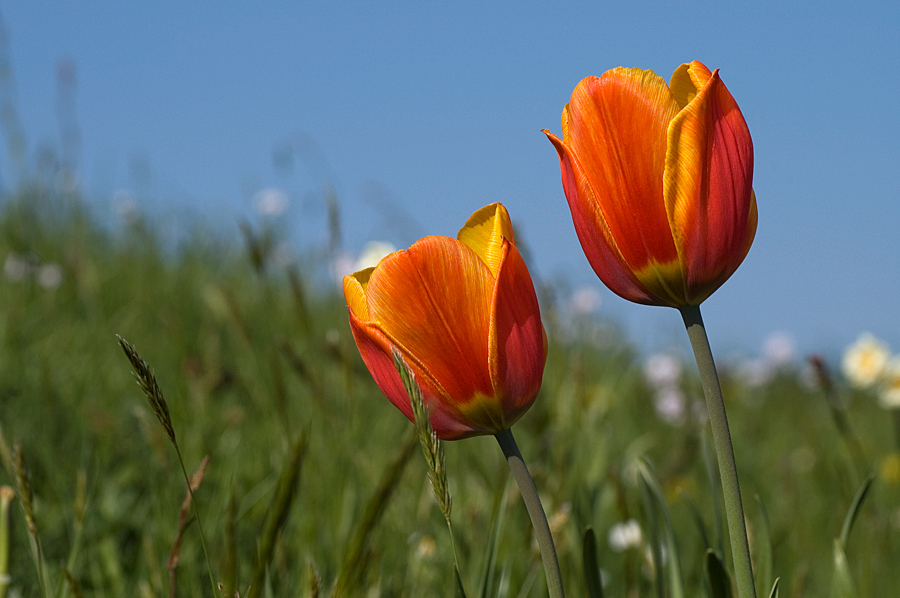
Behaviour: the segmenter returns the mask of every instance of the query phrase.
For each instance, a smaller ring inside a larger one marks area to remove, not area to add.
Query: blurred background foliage
[[[135,380],[114,335],[125,337],[152,367],[166,398],[185,466],[192,473],[207,455],[210,463],[195,495],[216,580],[245,593],[255,574],[261,575],[260,596],[430,596],[451,594],[453,555],[443,518],[434,501],[411,424],[381,395],[358,356],[347,322],[346,305],[331,277],[328,248],[285,260],[277,254],[278,228],[269,221],[242,224],[240,236],[197,226],[173,241],[137,211],[117,225],[105,224],[65,187],[36,183],[5,199],[0,210],[0,421],[5,449],[18,442],[34,498],[34,519],[43,554],[46,589],[42,590],[19,500],[13,502],[9,596],[170,596],[169,554],[178,531],[185,484],[174,451]],[[702,393],[692,367],[678,353],[644,358],[612,322],[578,304],[565,286],[537,281],[550,347],[542,392],[514,430],[548,511],[570,596],[586,596],[581,541],[587,526],[594,528],[606,596],[671,596],[657,582],[652,549],[661,512],[642,493],[639,459],[646,457],[672,519],[678,560],[688,596],[710,595],[705,570],[706,549],[713,548],[731,569],[720,535],[718,482],[711,478]],[[832,403],[804,363],[789,357],[752,377],[738,364],[720,363],[761,596],[779,575],[782,596],[823,596],[837,585],[834,544],[857,489],[870,471],[876,478],[845,548],[852,588],[861,596],[892,596],[900,585],[900,458],[890,416],[866,391],[852,390],[836,378]],[[547,589],[528,517],[494,438],[483,437],[445,444],[462,576],[469,596],[545,596]],[[196,526],[189,516],[177,569],[177,596],[209,596],[211,591]],[[0,483],[16,487],[15,465],[5,458]],[[835,426],[835,412],[845,419],[853,436]]]

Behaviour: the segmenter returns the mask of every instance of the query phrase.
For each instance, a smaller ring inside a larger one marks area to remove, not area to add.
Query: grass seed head
[[[13,446],[13,453],[12,457],[14,466],[16,479],[25,517],[27,527],[29,532],[33,537],[37,538],[37,528],[34,513],[34,507],[32,490],[28,473],[24,466],[21,443],[16,441]]]
[[[163,394],[149,365],[137,352],[133,346],[120,336],[117,335],[118,342],[134,369],[134,377],[146,396],[153,412],[165,430],[168,437],[172,444],[177,446],[175,434],[167,404]]]
[[[446,519],[450,519],[452,501],[448,482],[442,445],[431,425],[428,410],[424,402],[421,390],[415,379],[414,374],[397,350],[392,350],[395,365],[410,399],[416,427],[429,471],[429,478],[432,484],[434,495],[439,506]]]

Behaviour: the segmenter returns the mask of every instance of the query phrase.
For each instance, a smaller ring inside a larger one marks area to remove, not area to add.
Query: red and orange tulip
[[[650,70],[615,68],[598,77],[589,77],[579,82],[562,114],[563,140],[544,130],[558,151],[564,188],[579,240],[595,272],[614,293],[637,303],[678,307],[700,304],[730,277],[747,255],[757,226],[756,200],[752,189],[753,149],[749,130],[738,106],[717,73],[696,61],[679,66],[669,84]]]
[[[476,211],[455,238],[432,236],[421,239],[408,249],[388,255],[377,266],[344,277],[343,288],[349,310],[351,329],[363,360],[383,393],[412,421],[411,404],[392,359],[392,347],[398,350],[414,373],[430,413],[432,427],[441,439],[457,439],[482,434],[493,434],[510,427],[533,403],[541,384],[546,355],[546,343],[535,291],[524,261],[516,249],[509,215],[499,202]]]

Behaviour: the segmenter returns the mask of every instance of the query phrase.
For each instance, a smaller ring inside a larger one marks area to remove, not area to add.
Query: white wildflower
[[[377,241],[367,242],[363,248],[355,263],[354,271],[360,271],[370,267],[377,266],[380,261],[388,255],[397,251],[395,247],[389,243]]]
[[[10,252],[7,256],[4,265],[4,274],[7,280],[14,282],[19,282],[29,275],[32,269],[32,265],[27,258],[14,252]]]
[[[602,296],[599,290],[595,287],[586,285],[575,290],[570,299],[570,309],[573,316],[588,316],[598,311],[602,304]]]
[[[622,552],[628,549],[640,547],[643,539],[640,525],[634,518],[614,525],[610,529],[608,535],[608,542],[611,549],[615,552]]]
[[[654,406],[657,413],[662,420],[670,424],[681,424],[684,420],[686,409],[686,399],[683,392],[679,388],[673,386],[657,390]]]
[[[752,388],[762,387],[771,381],[774,373],[773,366],[769,361],[762,359],[747,359],[740,363],[737,369],[737,375],[746,385]]]
[[[43,288],[47,290],[53,290],[60,286],[63,280],[63,269],[59,264],[53,263],[43,264],[38,270],[37,277],[38,284]]]
[[[879,388],[878,399],[880,405],[886,409],[895,409],[900,408],[900,357],[893,357],[886,365],[884,369],[881,383]]]
[[[881,378],[884,373],[890,357],[890,353],[887,345],[869,333],[864,333],[851,345],[844,352],[842,363],[843,372],[852,385],[861,388],[871,387]]]
[[[264,217],[275,218],[280,216],[285,213],[289,205],[289,198],[285,192],[276,188],[264,188],[253,195],[252,202],[258,214]]]
[[[670,354],[664,353],[661,353],[650,356],[645,363],[643,369],[645,377],[650,385],[654,388],[658,389],[677,385],[680,380],[682,372],[682,363],[678,358]]]
[[[773,367],[778,368],[789,365],[796,359],[797,353],[796,343],[793,337],[787,333],[778,331],[769,334],[766,338],[763,344],[762,354],[764,360]]]
[[[138,218],[138,203],[135,195],[130,189],[118,189],[112,195],[113,209],[120,220],[127,224],[133,224]]]

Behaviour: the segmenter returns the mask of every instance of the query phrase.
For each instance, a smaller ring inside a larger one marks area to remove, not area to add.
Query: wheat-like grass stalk
[[[177,442],[167,403],[149,364],[139,355],[133,346],[120,336],[116,335],[120,346],[134,369],[133,373],[136,381],[143,391],[149,402],[151,409],[164,429],[171,443],[177,448]]]
[[[33,559],[36,567],[43,596],[48,596],[44,575],[44,569],[43,556],[34,509],[34,499],[28,471],[25,467],[21,443],[16,441],[13,446],[11,456],[18,490],[30,539]]]
[[[412,371],[407,365],[398,351],[394,348],[393,353],[394,362],[409,396],[420,443],[425,457],[429,476],[435,498],[445,518],[449,520],[451,516],[452,503],[446,471],[443,448],[431,425],[428,411],[419,386]]]
[[[206,561],[210,583],[214,596],[216,593],[216,585],[212,570],[201,521],[197,505],[193,495],[192,483],[179,448],[167,403],[162,391],[150,366],[139,354],[133,346],[120,336],[116,335],[119,344],[134,369],[133,375],[147,398],[152,410],[163,427],[176,452],[197,522],[202,548]]]
[[[451,517],[452,501],[446,469],[443,447],[431,424],[429,411],[425,404],[421,389],[415,379],[415,375],[396,348],[392,348],[394,363],[410,399],[416,428],[428,469],[428,474],[432,487],[433,493],[447,524],[453,552],[457,589],[462,595],[466,595],[461,579],[459,559],[454,536]]]

